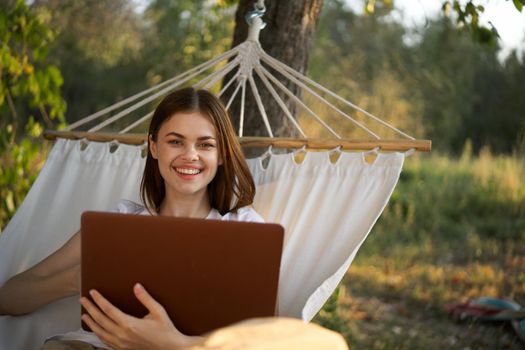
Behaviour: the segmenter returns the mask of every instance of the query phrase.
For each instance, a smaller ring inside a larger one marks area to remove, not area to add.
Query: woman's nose
[[[194,146],[189,146],[184,149],[184,152],[182,156],[184,160],[193,161],[198,160],[198,153]]]

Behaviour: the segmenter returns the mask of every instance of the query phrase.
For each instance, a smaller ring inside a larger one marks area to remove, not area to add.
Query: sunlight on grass
[[[343,333],[351,347],[359,349],[523,349],[523,344],[505,324],[455,323],[446,312],[445,305],[485,296],[511,299],[525,306],[525,184],[521,179],[525,178],[525,161],[517,156],[493,156],[487,148],[477,156],[472,156],[468,142],[462,155],[454,159],[436,154],[408,158],[396,189],[387,207],[364,244],[340,287],[314,321]]]

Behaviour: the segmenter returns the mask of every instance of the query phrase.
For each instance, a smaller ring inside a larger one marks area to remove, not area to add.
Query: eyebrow
[[[166,134],[165,137],[170,136],[174,136],[182,139],[186,139],[187,138],[183,135],[175,132],[170,132]],[[215,138],[211,136],[200,136],[202,137],[198,137],[197,140],[215,140]]]

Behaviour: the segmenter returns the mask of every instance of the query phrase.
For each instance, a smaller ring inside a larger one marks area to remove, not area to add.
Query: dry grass
[[[464,264],[452,264],[414,263],[402,256],[396,262],[392,256],[384,258],[377,256],[357,260],[350,269],[339,290],[330,303],[337,306],[325,309],[317,316],[316,321],[330,328],[341,332],[354,349],[523,349],[525,345],[516,336],[508,324],[502,323],[485,324],[468,321],[460,323],[454,321],[447,313],[444,307],[448,303],[465,301],[469,298],[488,296],[513,299],[525,306],[525,255],[508,255],[496,260],[480,262],[474,261]],[[525,250],[525,244],[519,249]]]

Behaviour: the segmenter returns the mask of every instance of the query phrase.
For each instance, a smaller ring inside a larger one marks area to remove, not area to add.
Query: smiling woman
[[[144,205],[127,201],[120,202],[118,211],[124,213],[159,215],[213,219],[263,222],[262,218],[251,207],[255,193],[255,185],[225,109],[220,100],[208,91],[186,88],[167,95],[155,110],[149,129],[147,157],[141,185],[141,194]],[[53,337],[43,349],[71,349],[79,341],[93,347],[165,349],[190,345],[201,338],[183,335],[174,326],[161,305],[155,301],[141,285],[137,284],[133,290],[137,298],[150,312],[142,319],[127,315],[115,307],[97,291],[91,291],[94,303],[83,297],[80,302],[87,312],[81,318],[95,333],[79,331]],[[30,313],[48,303],[78,293],[80,254],[80,242],[78,232],[65,245],[33,267],[11,278],[0,289],[0,315],[17,315]]]

